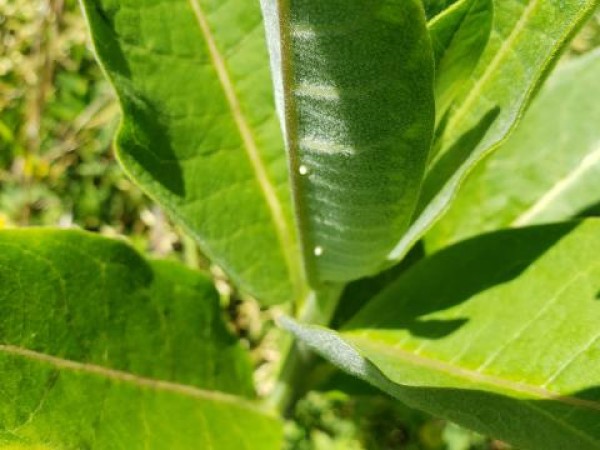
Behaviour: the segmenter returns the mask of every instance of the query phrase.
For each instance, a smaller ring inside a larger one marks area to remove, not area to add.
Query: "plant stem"
[[[316,358],[303,344],[295,341],[291,335],[286,335],[286,341],[283,346],[283,360],[276,384],[271,394],[266,400],[267,406],[277,411],[284,417],[289,415],[295,402],[306,390],[308,386],[305,382]],[[304,303],[301,310],[297,312],[297,319],[302,322],[317,325],[326,325],[331,321],[341,295],[344,286],[336,284],[327,284],[317,291],[311,291]]]

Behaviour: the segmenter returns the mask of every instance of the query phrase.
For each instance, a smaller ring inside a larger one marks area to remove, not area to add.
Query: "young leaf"
[[[303,326],[288,320],[284,323],[301,339],[341,368],[372,383],[410,405],[527,449],[600,449],[600,339],[598,329],[600,318],[600,264],[600,220],[591,219],[585,222],[541,226],[499,232],[457,244],[421,262],[375,298],[339,333],[319,327]]]
[[[218,298],[209,278],[170,262],[146,262],[128,246],[120,242],[73,231],[25,230],[0,232],[0,306],[3,312],[0,318],[0,443],[3,448],[37,448],[184,449],[197,448],[234,449],[244,442],[248,448],[280,449],[281,445],[281,427],[277,421],[259,411],[247,397],[253,395],[251,369],[246,355],[221,322]]]
[[[292,217],[285,154],[274,110],[259,6],[255,2],[243,0],[227,2],[192,0],[172,0],[160,3],[150,0],[82,0],[99,59],[118,94],[124,118],[117,140],[118,156],[127,172],[180,223],[195,237],[204,252],[221,266],[241,288],[265,302],[273,303],[297,299],[302,289],[301,265]]]
[[[427,245],[430,250],[483,232],[510,226],[519,226],[568,219],[600,202],[600,103],[600,51],[596,51],[567,64],[553,75],[534,102],[512,137],[498,150],[480,164],[468,178],[448,213],[427,235]]]
[[[390,264],[402,258],[408,250],[433,224],[447,209],[464,177],[483,157],[498,146],[509,134],[528,105],[535,91],[558,56],[560,50],[598,4],[598,0],[519,0],[494,2],[494,24],[489,42],[472,76],[455,100],[453,108],[444,121],[444,132],[437,144],[441,149],[428,168],[415,219],[408,231],[389,255]]]
[[[493,15],[493,0],[461,0],[434,18],[428,25],[431,35],[436,65],[436,73],[435,94],[437,123],[442,118],[475,68],[486,45],[491,31]]]
[[[377,273],[396,240],[405,230],[413,213],[429,148],[434,120],[433,95],[433,57],[422,6],[418,0],[387,1],[341,0],[262,0],[277,102],[288,150],[297,217],[307,270],[313,281],[346,281]]]

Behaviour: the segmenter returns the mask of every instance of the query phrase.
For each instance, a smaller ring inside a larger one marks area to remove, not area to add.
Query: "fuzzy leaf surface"
[[[339,332],[313,326],[304,326],[286,319],[284,324],[302,340],[344,370],[366,380],[408,404],[523,448],[553,450],[575,448],[583,450],[600,448],[600,303],[598,296],[600,289],[600,220],[592,219],[586,221],[501,231],[463,242],[448,248],[419,263],[377,296]]]
[[[294,300],[302,289],[301,265],[292,217],[285,153],[274,109],[259,5],[253,1],[179,0],[160,2],[152,0],[82,0],[98,57],[117,93],[122,107],[123,120],[117,139],[118,156],[125,169],[137,183],[195,237],[204,253],[221,266],[241,289],[267,303],[275,303]]]
[[[295,208],[307,271],[313,282],[329,281],[342,282],[377,273],[396,242],[407,228],[415,207],[428,154],[434,125],[433,55],[422,4],[417,0],[390,1],[336,0],[324,2],[320,0],[262,0],[277,103],[288,150]]]
[[[252,371],[246,354],[222,323],[217,294],[209,278],[172,262],[147,262],[125,243],[73,231],[25,230],[0,232],[0,368],[0,444],[1,448],[146,449],[237,449],[245,444],[247,448],[279,449],[281,445],[281,427],[277,420],[262,413],[253,403]]]
[[[597,0],[503,0],[494,2],[494,23],[488,44],[473,73],[455,99],[454,106],[443,120],[443,132],[438,134],[435,146],[438,150],[428,167],[416,215],[408,231],[389,255],[390,263],[400,260],[415,242],[432,226],[449,207],[462,181],[481,159],[506,139],[524,112],[535,92],[557,59],[562,48],[585,21],[598,4]]]
[[[564,220],[568,219],[600,203],[600,103],[600,52],[596,51],[570,62],[558,70],[548,81],[511,138],[477,167],[469,176],[448,213],[426,236],[428,249],[435,249],[474,235],[501,228]]]

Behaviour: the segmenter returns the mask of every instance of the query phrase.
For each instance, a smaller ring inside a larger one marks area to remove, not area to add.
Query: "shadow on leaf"
[[[480,120],[477,125],[464,134],[447,150],[434,160],[428,168],[420,196],[418,214],[427,206],[443,187],[457,172],[460,167],[467,161],[498,117],[501,111],[499,107],[494,107],[487,112]]]
[[[123,121],[118,138],[118,145],[127,151],[120,151],[120,157],[142,167],[144,172],[150,174],[156,182],[178,197],[186,196],[181,167],[179,163],[180,158],[176,154],[171,142],[169,118],[159,113],[166,109],[163,105],[151,103],[140,87],[142,83],[136,83],[132,80],[136,75],[130,66],[126,54],[126,46],[133,46],[116,34],[115,22],[118,9],[103,9],[94,3],[86,1],[89,18],[89,24],[95,36],[96,51],[103,62],[107,74],[117,91],[123,115]]]
[[[454,245],[421,261],[389,285],[352,319],[345,325],[344,330],[371,328],[396,330],[405,329],[415,336],[437,340],[458,330],[467,320],[460,317],[444,318],[443,312],[470,299],[477,294],[510,281],[519,275],[578,224],[564,223],[511,230],[504,230],[477,237]]]

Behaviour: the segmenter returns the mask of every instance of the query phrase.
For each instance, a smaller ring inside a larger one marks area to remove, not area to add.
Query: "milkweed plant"
[[[597,7],[593,0],[81,0],[97,59],[117,94],[122,116],[114,147],[123,170],[193,238],[204,256],[224,271],[234,288],[272,312],[279,328],[279,359],[268,390],[257,395],[248,351],[227,328],[211,275],[176,262],[147,259],[123,241],[81,231],[39,228],[0,230],[0,447],[8,449],[283,449],[283,422],[298,401],[325,375],[332,389],[345,390],[343,379],[357,378],[401,403],[521,448],[536,450],[600,450],[600,221],[592,216],[600,201],[600,52],[559,61],[562,51]],[[330,370],[316,374],[325,360]]]

